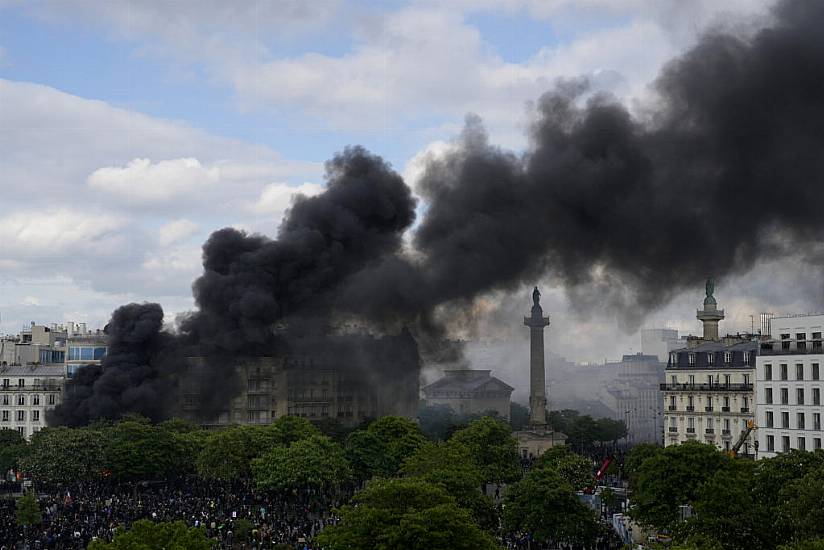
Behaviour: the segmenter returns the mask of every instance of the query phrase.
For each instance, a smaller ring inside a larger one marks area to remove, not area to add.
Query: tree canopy
[[[468,512],[457,505],[454,499],[442,487],[416,479],[375,480],[364,490],[356,494],[351,505],[344,506],[340,511],[341,520],[339,524],[330,526],[323,530],[317,538],[319,546],[333,550],[359,550],[365,548],[380,550],[430,550],[434,548],[446,548],[458,550],[491,550],[497,547],[493,539],[476,525]]]
[[[92,541],[88,548],[90,550],[213,550],[213,541],[207,538],[205,528],[188,528],[183,521],[155,523],[147,520],[140,520],[135,522],[130,530],[118,530],[112,542],[108,543],[98,540]]]
[[[310,487],[320,489],[349,483],[352,478],[352,471],[346,459],[343,448],[330,438],[320,435],[314,435],[304,439],[297,440],[287,447],[281,446],[275,447],[260,457],[253,460],[251,464],[252,475],[257,486],[265,489],[288,490]]]
[[[507,482],[520,478],[521,468],[517,452],[517,443],[512,435],[510,426],[504,422],[488,417],[484,417],[471,423],[467,427],[455,432],[450,441],[464,445],[468,450],[480,469],[485,481],[494,482]]]

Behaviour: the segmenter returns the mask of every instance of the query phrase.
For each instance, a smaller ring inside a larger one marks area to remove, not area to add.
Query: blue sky
[[[0,212],[0,332],[16,332],[24,322],[78,321],[101,326],[113,308],[127,301],[159,301],[171,316],[192,307],[189,284],[199,271],[199,246],[211,231],[227,224],[272,235],[294,192],[315,193],[322,189],[322,162],[348,144],[361,144],[389,160],[413,188],[425,155],[444,151],[460,131],[467,112],[480,114],[494,142],[518,151],[527,145],[523,130],[530,120],[529,105],[560,78],[589,77],[594,89],[610,92],[631,106],[651,95],[650,83],[664,62],[690,46],[706,26],[764,17],[767,1],[733,0],[722,4],[708,0],[501,0],[401,1],[185,0],[0,0],[0,184],[4,207]],[[586,329],[604,340],[616,331],[611,320],[586,323]],[[586,352],[570,344],[566,354],[587,360]],[[566,308],[562,289],[556,289],[555,309]],[[665,310],[660,321],[681,321]],[[626,338],[613,348],[626,350]],[[571,334],[585,325],[570,325]]]

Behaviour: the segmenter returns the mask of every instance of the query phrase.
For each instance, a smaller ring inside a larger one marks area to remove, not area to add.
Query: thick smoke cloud
[[[428,208],[413,241],[424,260],[417,265],[392,258],[370,272],[361,274],[353,287],[353,303],[362,303],[370,288],[385,289],[385,313],[470,299],[491,289],[514,289],[548,272],[563,284],[579,307],[612,306],[632,328],[644,313],[709,277],[748,271],[757,259],[795,252],[824,235],[824,219],[817,208],[824,198],[824,39],[818,24],[824,20],[824,4],[817,2],[783,2],[776,8],[774,25],[747,38],[718,33],[706,35],[696,47],[667,65],[655,83],[657,103],[637,118],[608,95],[587,96],[586,82],[566,82],[539,100],[528,153],[521,156],[491,146],[479,118],[471,116],[452,153],[430,162],[419,186]]]
[[[424,347],[437,349],[444,316],[471,304],[476,297],[490,291],[515,288],[549,272],[585,307],[607,304],[631,322],[684,288],[693,287],[709,275],[719,277],[748,270],[757,259],[792,253],[824,236],[824,219],[819,212],[824,192],[824,35],[818,27],[824,19],[824,3],[788,0],[776,7],[773,25],[748,37],[717,33],[706,35],[697,46],[667,65],[654,84],[658,94],[657,102],[637,117],[609,96],[588,94],[586,82],[566,82],[539,100],[528,152],[520,156],[491,145],[479,119],[472,116],[452,152],[429,163],[419,187],[426,202],[425,216],[412,236],[412,252],[402,250],[402,237],[414,221],[415,202],[403,180],[380,159],[359,148],[347,149],[327,164],[328,189],[321,195],[299,200],[289,212],[275,240],[228,228],[215,232],[204,246],[204,274],[193,285],[198,310],[182,321],[178,345],[197,350],[216,364],[228,357],[271,354],[295,344],[295,337],[328,332],[335,319],[355,318],[375,330],[393,331],[409,324]],[[156,358],[150,350],[136,358],[114,346],[106,368],[118,365],[110,383],[106,369],[89,385],[85,374],[76,385],[82,398],[68,417],[112,416],[119,411],[150,410],[143,402],[155,388]],[[224,399],[225,382],[216,377],[214,402]],[[157,332],[145,342],[149,350],[167,335]],[[92,409],[90,402],[100,394],[104,404]]]

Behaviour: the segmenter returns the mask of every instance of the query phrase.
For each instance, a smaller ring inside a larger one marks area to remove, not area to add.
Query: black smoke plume
[[[479,118],[472,117],[449,155],[430,161],[420,185],[427,212],[412,236],[413,254],[402,250],[402,237],[414,220],[415,203],[408,187],[383,161],[360,148],[349,148],[328,163],[326,192],[297,202],[286,216],[276,240],[231,229],[216,231],[204,246],[204,274],[193,285],[198,309],[182,322],[179,340],[211,358],[274,353],[294,336],[272,328],[281,324],[293,331],[325,331],[336,318],[353,318],[383,330],[412,326],[420,343],[433,344],[442,333],[442,313],[468,306],[475,297],[492,290],[513,289],[549,273],[579,299],[578,304],[608,303],[619,311],[642,314],[711,274],[718,277],[749,270],[758,259],[797,252],[801,247],[817,243],[824,231],[820,207],[824,198],[824,44],[824,2],[783,1],[775,9],[772,25],[746,37],[715,31],[704,36],[696,46],[666,66],[654,84],[658,98],[640,117],[607,95],[589,94],[585,81],[565,82],[539,100],[529,151],[519,156],[490,144]],[[99,394],[109,406],[93,410],[88,404],[71,411],[72,418],[140,409],[159,369],[151,352],[146,355],[149,369],[126,353],[121,364],[115,352],[105,365],[131,374],[102,385],[106,369],[90,384],[85,375],[74,386],[89,402]],[[215,400],[223,387],[216,383]]]

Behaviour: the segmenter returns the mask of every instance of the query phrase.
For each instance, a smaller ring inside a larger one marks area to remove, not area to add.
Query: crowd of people
[[[197,479],[183,479],[173,482],[153,483],[113,486],[105,484],[81,484],[68,488],[41,488],[38,499],[42,513],[41,525],[25,528],[17,526],[14,499],[0,499],[0,550],[71,549],[85,549],[93,539],[112,540],[116,529],[122,527],[128,528],[136,520],[171,521],[183,520],[190,527],[204,527],[208,537],[215,539],[221,548],[269,549],[284,545],[297,549],[312,549],[312,539],[325,525],[338,520],[331,511],[349,498],[347,494],[329,494],[309,489],[280,495],[256,491],[252,485],[240,482],[229,485],[212,483]]]

